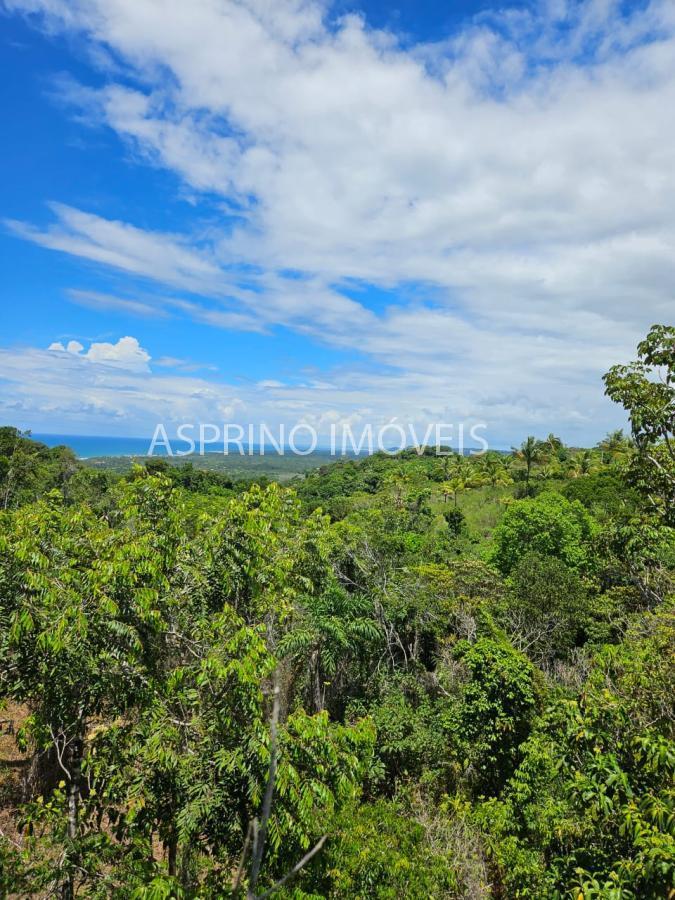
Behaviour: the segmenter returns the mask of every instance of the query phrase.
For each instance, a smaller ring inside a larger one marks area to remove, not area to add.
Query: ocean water
[[[78,458],[83,459],[105,456],[146,456],[152,441],[152,437],[112,437],[56,434],[32,433],[32,438],[52,447],[62,445],[70,447]],[[188,444],[172,437],[171,445],[174,452],[188,449]],[[318,446],[312,455],[332,458],[327,447]],[[154,447],[153,456],[166,455],[166,451],[160,442]],[[215,444],[213,451],[206,447],[206,452],[222,453],[222,444],[219,450]],[[260,450],[259,445],[253,445],[253,454],[257,455]],[[238,452],[237,445],[232,444],[232,454]],[[467,456],[471,452],[471,448],[465,448],[464,452]],[[272,454],[274,450],[270,447],[265,452]],[[355,456],[349,452],[346,456]],[[364,453],[356,455],[367,455]]]
[[[78,458],[83,459],[105,456],[147,456],[153,437],[142,438],[138,437],[112,437],[34,433],[30,436],[35,440],[40,441],[50,447],[65,445],[71,448]],[[176,438],[171,438],[170,443],[174,454],[190,449],[188,444]],[[152,456],[167,456],[166,448],[160,441],[154,447]],[[222,444],[213,444],[213,450],[206,444],[205,453],[222,454]],[[314,455],[327,455],[327,451],[318,447]],[[260,450],[259,445],[252,444],[253,455],[257,455]],[[231,444],[233,455],[239,452],[237,444]],[[272,447],[267,447],[267,453],[273,455]]]
[[[65,445],[71,448],[76,455],[82,459],[101,456],[141,456],[147,454],[151,441],[151,437],[144,438],[136,437],[111,437],[76,435],[45,434],[33,433],[32,438],[45,444],[50,447]],[[162,455],[165,450],[159,445],[154,448],[153,455]]]

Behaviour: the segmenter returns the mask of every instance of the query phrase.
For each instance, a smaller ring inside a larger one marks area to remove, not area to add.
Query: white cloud
[[[71,340],[65,345],[61,342],[54,342],[49,345],[48,350],[63,353],[69,353],[75,355],[79,354],[84,348],[80,342],[75,340]]]
[[[598,437],[622,422],[619,411],[592,389],[587,380],[576,371],[581,359],[572,360],[550,387],[548,397],[532,399],[532,387],[539,374],[523,364],[516,367],[507,383],[498,378],[502,365],[498,335],[484,347],[489,363],[479,372],[459,361],[454,379],[448,379],[446,362],[442,355],[443,335],[439,335],[438,345],[426,356],[419,349],[419,359],[405,360],[410,369],[400,367],[386,373],[363,369],[336,369],[328,379],[283,382],[266,378],[254,383],[233,385],[212,377],[198,377],[190,373],[194,367],[177,358],[152,360],[135,338],[125,337],[114,343],[91,343],[87,349],[67,348],[57,341],[47,350],[20,348],[0,350],[0,378],[4,385],[0,411],[23,426],[45,431],[45,424],[58,418],[61,429],[89,433],[117,426],[129,434],[150,434],[157,422],[164,422],[170,430],[182,422],[233,422],[291,426],[301,421],[313,425],[326,440],[331,423],[347,423],[357,428],[370,422],[376,428],[395,418],[407,428],[409,422],[422,434],[428,422],[464,423],[487,422],[489,441],[500,447],[521,439],[523,422],[539,434],[547,433],[553,423],[570,443],[590,433]],[[389,329],[391,343],[376,349],[383,359],[396,350],[399,332],[412,329],[413,322],[392,321]],[[564,349],[549,345],[542,349],[553,354],[552,365],[565,366]],[[527,348],[519,348],[524,364]],[[408,335],[413,345],[418,336]]]
[[[18,235],[46,247],[90,260],[146,278],[164,286],[211,298],[216,304],[168,296],[156,298],[153,304],[125,299],[90,291],[70,290],[70,298],[78,304],[103,309],[117,309],[134,315],[155,316],[167,315],[169,310],[180,310],[194,320],[225,329],[264,332],[272,325],[288,325],[303,331],[328,337],[373,323],[373,316],[359,304],[327,286],[320,277],[289,278],[275,273],[235,275],[218,268],[213,261],[215,249],[203,247],[186,250],[187,238],[139,229],[127,223],[113,221],[57,203],[51,205],[58,222],[43,230],[15,220],[6,220],[6,224]]]
[[[625,12],[617,0],[543,3],[481,16],[445,41],[405,49],[393,35],[373,31],[356,15],[331,23],[324,7],[310,0],[222,2],[166,0],[11,0],[9,7],[45,13],[51,26],[79,31],[117,61],[101,91],[69,88],[70,98],[131,143],[145,160],[178,173],[185,185],[237,213],[237,224],[196,236],[155,233],[55,204],[56,224],[45,229],[14,222],[15,231],[34,241],[191,294],[191,299],[162,297],[161,308],[214,326],[265,332],[279,324],[391,367],[385,378],[352,368],[337,384],[333,407],[342,412],[350,401],[363,410],[399,404],[456,413],[463,408],[526,428],[546,417],[586,430],[610,418],[600,396],[599,376],[609,364],[627,356],[650,323],[672,318],[675,254],[675,7],[670,0],[655,0]],[[365,282],[402,294],[377,314],[344,292]],[[266,390],[276,401],[311,406],[319,391],[295,388]],[[409,302],[404,288],[412,283],[429,285],[434,303]]]
[[[193,372],[203,370],[214,372],[218,371],[218,367],[212,364],[207,364],[193,361],[193,360],[170,356],[163,356],[153,360],[153,365],[159,366],[165,368],[170,368],[177,369],[183,372]]]
[[[15,220],[6,220],[6,224],[19,235],[43,246],[87,259],[136,275],[148,277],[179,288],[206,291],[214,290],[220,282],[221,272],[217,265],[196,250],[187,248],[176,236],[148,232],[123,222],[109,220],[60,203],[49,204],[58,219],[58,224],[42,230]]]
[[[127,336],[121,338],[114,344],[107,342],[92,342],[86,353],[82,353],[84,346],[76,340],[70,340],[65,347],[61,342],[55,342],[49,345],[48,351],[68,354],[91,363],[120,368],[135,372],[147,372],[149,362],[151,358],[147,351],[140,346],[138,340],[133,337]]]
[[[96,310],[111,311],[144,318],[165,318],[168,314],[166,310],[157,304],[152,304],[141,301],[118,297],[93,291],[71,289],[67,292],[69,300],[77,305]]]
[[[100,363],[140,372],[148,371],[148,363],[151,356],[139,344],[138,340],[133,337],[127,336],[119,339],[116,344],[104,342],[100,343],[92,343],[85,357],[94,363]]]
[[[86,351],[67,350],[61,342],[55,342],[46,350],[31,348],[0,349],[0,379],[4,383],[0,412],[44,430],[45,424],[57,418],[64,431],[78,430],[82,433],[100,432],[118,426],[128,434],[150,434],[156,422],[163,422],[170,426],[181,422],[222,421],[241,412],[243,405],[235,389],[225,384],[184,374],[156,374],[149,365],[150,356],[133,337],[122,337],[115,343],[92,342]]]

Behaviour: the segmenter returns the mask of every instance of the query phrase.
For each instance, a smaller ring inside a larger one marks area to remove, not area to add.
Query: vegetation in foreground
[[[83,468],[64,447],[50,450],[7,428],[0,430],[0,692],[4,704],[0,785],[0,895],[23,897],[196,898],[200,897],[387,898],[665,898],[675,889],[673,682],[675,328],[655,327],[640,345],[636,363],[613,368],[605,377],[606,391],[629,413],[632,435],[612,434],[593,450],[570,450],[555,436],[528,438],[511,454],[468,459],[410,452],[327,465],[286,487],[235,483],[221,475],[155,461],[123,475]]]

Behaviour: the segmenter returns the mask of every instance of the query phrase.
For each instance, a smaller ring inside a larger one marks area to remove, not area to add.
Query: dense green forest
[[[675,595],[675,327],[654,327],[638,348],[637,360],[607,372],[604,390],[625,409],[631,433],[611,433],[593,449],[568,448],[556,434],[527,438],[511,454],[439,455],[431,448],[328,463],[284,485],[150,460],[126,473],[84,467],[67,448],[49,449],[8,426],[0,431],[0,895],[13,897],[248,898],[668,898],[675,889],[673,602]]]
[[[259,448],[252,448],[253,452],[240,454],[237,449],[225,454],[221,451],[210,451],[203,454],[196,453],[185,456],[157,456],[156,459],[162,459],[171,465],[183,467],[188,463],[192,468],[201,471],[212,472],[224,476],[223,485],[229,481],[245,482],[254,479],[259,482],[264,479],[285,483],[297,476],[331,461],[332,457],[329,450],[315,450],[306,455],[298,455],[290,453],[279,454],[268,448],[267,452],[261,453]],[[148,457],[108,456],[86,458],[83,462],[86,467],[102,471],[126,474],[136,465],[145,465]]]

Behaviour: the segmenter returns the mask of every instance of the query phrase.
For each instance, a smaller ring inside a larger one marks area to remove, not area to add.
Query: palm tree
[[[443,481],[440,486],[440,489],[443,497],[444,503],[447,503],[448,498],[454,491],[454,487],[451,481]]]
[[[454,507],[457,508],[457,500],[458,494],[464,492],[469,486],[467,477],[461,474],[456,474],[450,479],[449,484],[452,490],[454,503]]]
[[[384,483],[394,488],[395,503],[398,507],[402,506],[403,500],[403,491],[410,483],[412,479],[410,474],[400,468],[396,468],[386,474],[384,479]]]
[[[571,461],[566,473],[568,477],[575,478],[581,477],[592,473],[596,469],[594,456],[592,450],[584,450],[583,452],[574,456]]]
[[[503,457],[491,452],[483,458],[480,464],[480,471],[484,479],[494,488],[511,484],[513,480],[508,471],[505,461],[508,458],[510,462],[510,457]]]
[[[558,436],[552,433],[549,433],[546,439],[542,443],[545,450],[551,458],[563,462],[567,455],[567,451],[563,440]]]
[[[543,444],[533,436],[528,436],[526,440],[521,444],[520,448],[512,448],[513,453],[516,457],[524,462],[526,467],[526,494],[529,494],[530,479],[532,466],[536,463],[542,460],[545,454],[545,448]]]
[[[449,454],[444,457],[442,465],[443,480],[447,480],[451,466],[454,465],[458,457],[454,454]]]
[[[463,463],[457,465],[451,475],[450,479],[443,483],[441,487],[446,503],[448,494],[453,494],[454,506],[457,507],[457,498],[459,494],[469,489],[477,487],[484,483],[481,473],[473,466],[466,461],[461,462]]]
[[[622,457],[632,448],[633,444],[632,440],[624,434],[623,429],[617,429],[607,434],[596,446],[601,452],[601,459],[604,463],[606,454],[610,461],[618,459]]]
[[[565,446],[561,438],[550,432],[546,439],[543,443],[553,454],[558,454],[556,453]]]
[[[555,462],[552,463],[548,463],[542,466],[539,472],[539,477],[545,480],[559,477],[561,473],[561,466]]]
[[[594,458],[591,450],[587,449],[582,452],[579,463],[582,476],[583,475],[591,474],[594,468]]]

